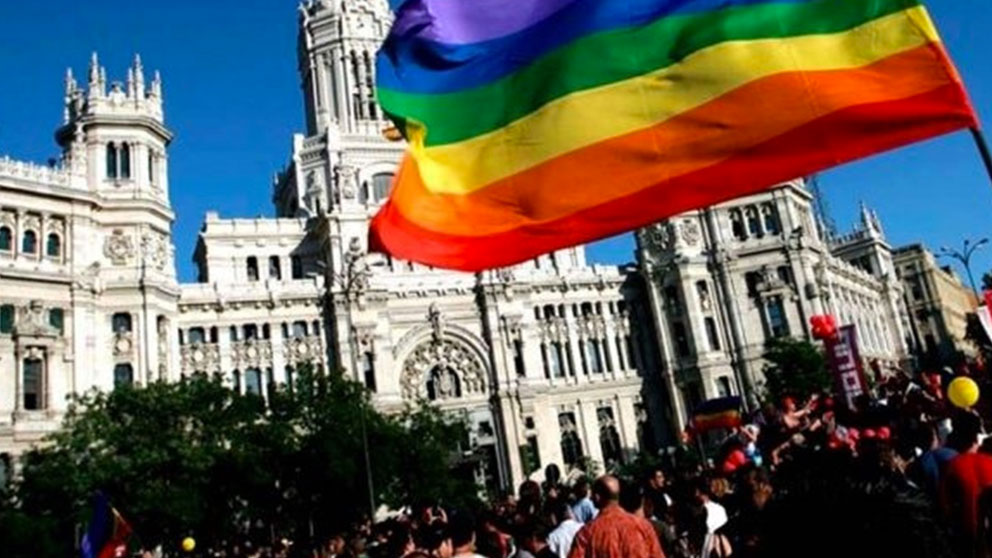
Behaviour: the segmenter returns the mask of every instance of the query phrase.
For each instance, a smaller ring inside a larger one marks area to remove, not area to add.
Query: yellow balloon
[[[980,395],[980,391],[976,382],[970,378],[962,376],[954,379],[948,386],[948,397],[953,405],[963,409],[968,409],[975,405],[979,399]]]
[[[182,540],[181,547],[186,552],[192,552],[195,548],[196,544],[195,540],[191,537],[187,537]]]

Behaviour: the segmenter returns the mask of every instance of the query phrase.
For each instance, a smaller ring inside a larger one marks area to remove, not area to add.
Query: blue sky
[[[58,153],[52,135],[61,120],[64,68],[72,66],[77,76],[84,76],[90,53],[97,50],[111,80],[123,80],[133,54],[140,52],[147,70],[162,70],[167,124],[177,134],[169,152],[172,201],[178,217],[174,228],[180,277],[191,281],[195,275],[190,261],[198,229],[206,211],[216,209],[226,217],[271,215],[271,177],[288,159],[292,132],[302,130],[302,103],[296,70],[296,2],[292,0],[174,0],[167,2],[50,0],[45,2],[0,0],[0,155],[43,162]],[[967,133],[962,132],[825,172],[820,182],[836,221],[845,230],[856,220],[858,203],[863,200],[878,211],[893,245],[923,241],[933,249],[944,244],[959,246],[963,239],[992,236],[992,190]],[[933,0],[928,5],[984,119],[992,118],[992,67],[988,63],[988,37],[992,29],[992,2],[977,0]],[[592,245],[588,253],[594,261],[616,263],[632,259],[632,241],[628,235]],[[977,276],[992,266],[992,249],[976,255],[973,268]]]

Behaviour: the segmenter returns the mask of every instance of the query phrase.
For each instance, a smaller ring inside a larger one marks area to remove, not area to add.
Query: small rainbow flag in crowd
[[[741,406],[741,397],[724,397],[703,402],[692,411],[692,427],[695,432],[700,433],[722,428],[732,429],[741,425],[742,419],[740,410]]]
[[[117,510],[111,506],[106,496],[99,492],[94,495],[93,500],[92,514],[80,547],[80,558],[122,558],[128,556],[128,549],[132,536],[132,528]]]
[[[676,214],[749,194],[822,169],[933,136],[977,125],[963,87],[924,8],[915,0],[391,0],[396,22],[378,57],[378,100],[410,144],[389,200],[372,222],[372,248],[433,266],[473,271],[513,264],[547,252],[630,230]]]

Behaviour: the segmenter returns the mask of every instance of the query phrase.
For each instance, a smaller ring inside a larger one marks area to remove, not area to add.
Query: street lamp
[[[344,269],[340,273],[330,269],[328,274],[332,282],[338,286],[345,296],[347,307],[348,332],[353,374],[358,374],[358,345],[355,338],[354,324],[352,320],[352,310],[350,305],[358,300],[367,289],[371,271],[358,242],[358,238],[353,238],[343,257]],[[361,425],[361,432],[369,502],[370,509],[369,514],[371,520],[375,522],[376,504],[372,475],[372,468],[366,422],[366,407],[367,403],[363,402],[360,415]]]
[[[968,276],[971,287],[974,293],[979,293],[974,280],[970,266],[970,260],[975,251],[989,242],[988,238],[983,238],[972,244],[969,239],[965,239],[963,243],[963,251],[954,250],[946,246],[940,248],[939,256],[950,257],[959,261],[964,267]]]

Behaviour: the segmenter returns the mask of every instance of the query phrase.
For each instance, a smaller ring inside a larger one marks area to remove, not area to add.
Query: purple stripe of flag
[[[448,44],[469,44],[497,38],[515,33],[547,18],[577,0],[409,0],[401,5],[394,27],[394,33],[403,32],[418,27],[422,29],[418,34],[420,38]]]

